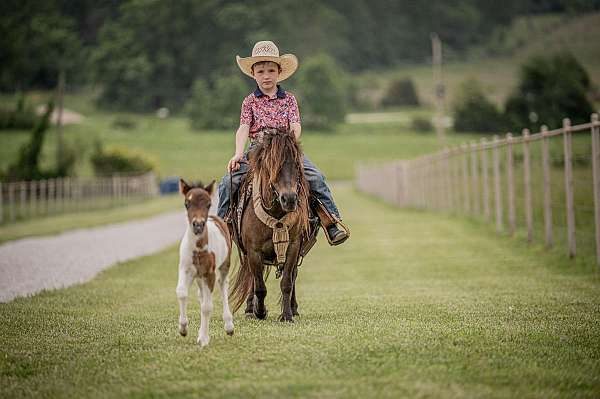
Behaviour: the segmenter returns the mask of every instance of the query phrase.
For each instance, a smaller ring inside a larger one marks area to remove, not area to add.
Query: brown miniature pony
[[[293,322],[293,316],[298,314],[295,293],[295,282],[301,245],[308,232],[308,201],[309,189],[304,175],[302,153],[297,141],[291,133],[272,129],[263,131],[262,138],[257,146],[249,155],[250,167],[244,183],[240,188],[240,193],[246,192],[248,185],[252,184],[253,199],[243,211],[241,219],[241,235],[238,239],[246,253],[241,256],[240,266],[231,293],[234,311],[246,300],[247,304],[245,312],[247,316],[254,316],[260,319],[266,319],[267,311],[264,301],[267,294],[265,282],[265,264],[277,264],[281,271],[281,301],[282,311],[279,320]],[[271,222],[272,228],[265,224],[265,219]]]

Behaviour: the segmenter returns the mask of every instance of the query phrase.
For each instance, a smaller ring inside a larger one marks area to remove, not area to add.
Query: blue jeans
[[[304,154],[303,159],[304,172],[308,183],[311,194],[321,201],[328,211],[341,219],[340,214],[335,204],[330,190],[325,181],[325,177],[309,159]],[[248,163],[240,163],[239,169],[231,173],[231,184],[234,187],[230,187],[230,175],[226,174],[221,180],[219,186],[219,203],[217,213],[219,217],[223,218],[228,210],[231,196],[236,193],[243,177],[247,172],[249,168]],[[248,150],[244,155],[243,160],[247,161]],[[233,188],[233,193],[229,191]]]

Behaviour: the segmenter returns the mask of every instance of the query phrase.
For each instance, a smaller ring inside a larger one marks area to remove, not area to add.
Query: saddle
[[[241,241],[242,221],[243,214],[245,209],[248,205],[253,206],[253,185],[248,173],[240,183],[239,191],[231,198],[229,210],[225,218],[229,228],[232,239],[243,256],[246,256],[246,251]],[[297,266],[301,265],[304,258],[310,251],[316,242],[319,229],[322,225],[320,216],[322,212],[328,213],[319,200],[311,195],[309,210],[309,224],[308,233],[303,235],[300,249],[298,265]],[[271,259],[264,259],[265,265],[278,267],[277,277],[279,277],[279,269],[282,265],[275,256]]]

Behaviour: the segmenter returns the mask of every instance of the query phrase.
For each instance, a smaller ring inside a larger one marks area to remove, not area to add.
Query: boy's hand
[[[240,166],[239,165],[240,162],[243,156],[244,155],[237,155],[237,154],[233,156],[228,163],[228,171],[231,172],[238,170]]]

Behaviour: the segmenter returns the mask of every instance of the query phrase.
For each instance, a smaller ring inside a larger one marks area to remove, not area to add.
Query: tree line
[[[393,66],[402,63],[426,62],[430,56],[429,34],[436,31],[444,41],[449,57],[459,57],[470,46],[484,42],[496,27],[510,23],[517,15],[547,12],[581,12],[600,9],[600,0],[505,0],[501,2],[469,0],[432,0],[426,3],[407,0],[306,0],[302,1],[228,0],[102,0],[5,0],[0,3],[0,91],[12,91],[55,87],[60,70],[65,71],[71,86],[97,84],[102,90],[99,103],[106,107],[143,111],[165,106],[177,110],[185,105],[195,81],[202,78],[210,88],[235,69],[234,55],[249,56],[253,42],[267,38],[274,40],[283,52],[293,52],[302,60],[312,55],[327,54],[344,70],[352,72]]]

